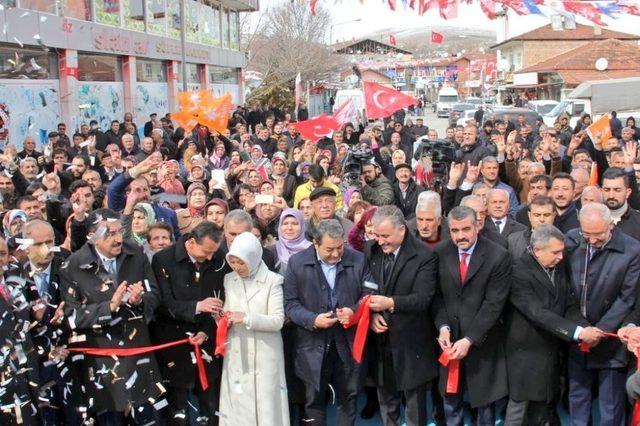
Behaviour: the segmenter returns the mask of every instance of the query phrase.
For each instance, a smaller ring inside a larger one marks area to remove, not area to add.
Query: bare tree
[[[311,15],[308,3],[293,0],[265,10],[259,20],[257,27],[253,33],[243,32],[243,49],[248,52],[248,61],[247,68],[262,73],[264,77],[262,84],[250,94],[250,98],[268,102],[285,99],[287,105],[293,97],[293,85],[297,72],[301,73],[302,81],[315,81],[327,79],[339,63],[338,56],[333,54],[325,43],[331,22],[330,12],[320,6],[316,10],[316,15]],[[288,97],[285,92],[291,92]]]

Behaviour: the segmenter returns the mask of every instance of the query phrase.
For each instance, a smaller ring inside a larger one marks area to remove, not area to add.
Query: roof
[[[517,74],[533,72],[542,72],[567,71],[582,72],[586,71],[590,72],[594,71],[598,74],[621,71],[633,71],[637,75],[640,68],[640,47],[628,41],[623,41],[615,39],[607,39],[583,44],[576,48],[533,65],[519,70]],[[595,70],[595,62],[600,58],[606,58],[608,62],[607,70],[603,72]]]
[[[366,38],[364,39],[352,40],[347,42],[337,43],[333,46],[335,53],[356,55],[375,54],[382,55],[390,53],[398,53],[410,55],[412,52],[398,48],[392,45],[371,39]]]
[[[623,40],[640,40],[640,36],[632,34],[609,30],[601,27],[599,35],[594,34],[594,27],[582,24],[576,24],[576,30],[565,29],[561,31],[553,30],[551,24],[549,24],[519,35],[506,40],[490,47],[493,49],[513,41],[551,41],[555,40],[570,41],[589,41],[607,39],[611,38]]]

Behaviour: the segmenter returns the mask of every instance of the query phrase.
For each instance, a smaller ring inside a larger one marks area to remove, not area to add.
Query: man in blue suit
[[[180,234],[175,211],[151,201],[151,187],[157,182],[157,170],[163,161],[160,152],[155,152],[137,165],[117,176],[108,186],[108,207],[115,211],[121,212],[125,207],[129,192],[134,192],[138,202],[145,202],[150,203],[154,211],[158,221],[165,222],[172,226],[176,241],[180,236]]]
[[[565,247],[573,288],[579,299],[581,313],[591,325],[605,332],[614,332],[632,321],[640,272],[640,243],[614,226],[609,208],[602,204],[590,203],[583,206],[579,214],[580,228],[567,232]],[[602,338],[586,352],[579,352],[577,345],[570,347],[568,364],[570,423],[575,426],[589,424],[593,396],[592,391],[594,383],[599,389],[600,426],[611,426],[625,424],[625,385],[628,360],[628,353],[618,339]]]
[[[375,285],[364,283],[368,273],[363,254],[345,247],[343,226],[336,219],[326,219],[314,226],[313,245],[291,257],[284,281],[285,312],[287,317],[295,324],[295,373],[305,384],[305,425],[326,425],[326,397],[328,386],[332,385],[335,390],[338,407],[337,425],[354,425],[356,416],[356,399],[358,387],[359,365],[355,363],[352,352],[355,327],[344,329],[342,325],[350,320],[367,288]]]

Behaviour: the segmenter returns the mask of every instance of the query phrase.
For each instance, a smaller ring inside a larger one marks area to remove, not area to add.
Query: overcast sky
[[[451,26],[491,30],[500,33],[503,26],[503,19],[489,20],[484,14],[475,0],[471,5],[463,4],[459,6],[457,19],[445,20],[440,17],[437,10],[431,10],[419,17],[416,11],[404,7],[403,0],[397,0],[398,5],[396,11],[390,11],[386,0],[352,0],[318,0],[318,4],[331,10],[334,22],[333,31],[333,37],[334,41],[361,37],[369,33],[391,28],[406,29],[434,26]],[[509,15],[509,38],[521,33],[526,32],[550,22],[547,16],[531,15],[520,17],[510,10]],[[640,17],[624,16],[615,20],[607,17],[603,18],[609,25],[609,29],[631,33],[640,34]],[[290,0],[261,0],[260,5],[263,10],[271,5]],[[541,7],[542,12],[552,13],[552,9],[545,7]],[[340,23],[361,18],[361,22]],[[577,18],[578,22],[588,24],[581,18]]]

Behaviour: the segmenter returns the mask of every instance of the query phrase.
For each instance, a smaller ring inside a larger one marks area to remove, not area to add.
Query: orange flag
[[[591,140],[595,141],[596,134],[600,136],[602,142],[603,148],[607,148],[609,139],[612,138],[612,134],[610,124],[610,119],[608,114],[604,114],[604,115],[587,127],[586,131]]]
[[[230,92],[219,98],[212,98],[211,103],[203,104],[200,110],[198,119],[199,123],[209,128],[209,130],[214,130],[220,133],[227,129],[232,107],[232,100]]]
[[[172,113],[171,117],[177,124],[185,129],[185,132],[190,132],[198,124],[206,126],[211,130],[221,132],[227,128],[232,107],[231,100],[231,94],[228,93],[219,98],[214,98],[210,90],[203,89],[201,90],[178,92],[178,102],[180,106],[180,111]]]
[[[592,162],[592,163],[589,180],[588,183],[589,186],[597,186],[599,181],[597,164],[596,162]]]

